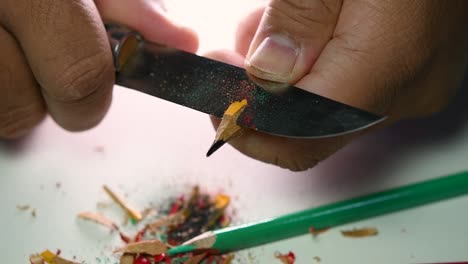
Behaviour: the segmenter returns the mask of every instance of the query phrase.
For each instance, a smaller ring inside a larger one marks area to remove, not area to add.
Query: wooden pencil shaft
[[[279,217],[264,221],[236,227],[227,228],[215,231],[216,241],[212,247],[222,252],[228,252],[252,247],[271,242],[299,235],[308,233],[311,227],[317,230],[336,226],[356,221],[418,206],[468,193],[468,172],[463,172],[454,175],[405,186],[356,198],[327,205]]]
[[[224,118],[223,118],[217,130],[215,140],[218,141],[225,141],[227,142],[232,139],[240,135],[242,128],[236,124],[236,119],[233,118],[235,117],[229,116]]]

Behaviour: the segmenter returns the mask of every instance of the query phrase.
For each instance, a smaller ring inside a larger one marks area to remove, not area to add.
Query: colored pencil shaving
[[[294,264],[296,258],[294,253],[290,251],[286,254],[282,254],[278,252],[276,252],[274,256],[284,264]]]
[[[247,100],[243,99],[242,101],[237,101],[232,103],[227,109],[224,113],[222,120],[219,126],[218,126],[214,142],[213,143],[207,153],[207,157],[211,155],[222,146],[229,141],[242,135],[245,129],[238,125],[237,124],[237,120],[244,109],[247,105]]]
[[[40,254],[34,254],[29,257],[30,263],[33,264],[42,264],[46,263],[51,264],[80,264],[77,262],[71,261],[63,258],[56,254],[48,250],[44,251]]]
[[[360,238],[365,237],[374,236],[378,235],[378,230],[375,228],[359,228],[361,229],[345,230],[341,231],[341,234],[346,237]]]
[[[309,230],[310,233],[315,237],[319,235],[320,234],[324,233],[330,229],[331,228],[326,228],[318,229],[318,230],[313,227],[310,227]]]
[[[111,199],[124,209],[126,213],[130,215],[132,219],[136,220],[134,221],[139,221],[143,218],[141,212],[140,212],[132,207],[120,196],[111,190],[108,186],[104,185],[103,188],[106,193],[111,197]]]
[[[224,194],[218,194],[213,200],[208,194],[201,194],[198,187],[194,187],[191,195],[187,202],[182,207],[177,204],[181,201],[175,201],[170,211],[174,214],[180,212],[185,216],[185,221],[182,223],[169,229],[168,236],[168,242],[172,245],[178,245],[206,231],[223,227],[230,222],[226,222],[227,216],[225,215],[225,211],[230,201],[230,197]],[[179,207],[175,212],[174,206]]]
[[[130,243],[125,246],[125,247],[118,249],[114,251],[115,253],[134,254],[138,255],[141,254],[153,255],[158,255],[163,254],[167,252],[167,247],[162,241],[158,240],[144,240],[146,241],[142,241]]]
[[[98,213],[88,212],[83,212],[79,214],[78,213],[78,218],[95,222],[96,223],[100,224],[109,228],[112,230],[117,230],[119,229],[117,225],[111,220],[107,218],[107,217],[103,215]]]
[[[124,234],[119,226],[102,214],[90,212],[83,212],[77,215],[78,218],[90,221],[117,231],[124,245],[113,252],[119,260],[111,263],[129,264],[180,264],[184,263],[193,264],[229,264],[235,256],[231,255],[213,255],[214,252],[192,252],[173,255],[169,256],[167,252],[170,247],[181,244],[186,238],[190,238],[212,228],[226,227],[229,223],[229,218],[224,213],[230,202],[230,197],[224,194],[220,194],[213,196],[201,192],[199,187],[195,186],[187,199],[185,195],[172,199],[167,208],[158,209],[150,208],[142,212],[142,216],[146,212],[149,216],[157,219],[145,219],[144,227],[131,236]],[[30,264],[78,264],[60,257],[59,252],[55,253],[47,250],[39,254],[30,255]],[[110,264],[110,258],[106,258],[105,262]],[[140,222],[134,224],[135,226],[144,224]]]

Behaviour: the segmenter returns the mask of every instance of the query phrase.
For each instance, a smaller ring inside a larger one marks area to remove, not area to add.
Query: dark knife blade
[[[247,99],[248,105],[238,119],[239,125],[264,132],[281,136],[301,138],[317,138],[333,136],[349,133],[371,126],[383,120],[381,116],[311,93],[295,87],[290,87],[286,92],[279,94],[269,93],[254,83],[247,75],[244,69],[231,65],[175,49],[162,46],[144,41],[140,41],[136,50],[119,70],[116,75],[116,84],[132,89],[221,118],[225,110],[232,102]]]

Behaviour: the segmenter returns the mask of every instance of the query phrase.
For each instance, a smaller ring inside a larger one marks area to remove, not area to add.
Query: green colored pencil
[[[207,232],[188,241],[182,245],[169,249],[168,254],[173,255],[201,249],[212,249],[219,253],[225,253],[252,247],[308,233],[311,227],[316,230],[324,229],[368,218],[434,202],[468,193],[468,171],[447,176],[364,196],[282,216],[254,223]]]

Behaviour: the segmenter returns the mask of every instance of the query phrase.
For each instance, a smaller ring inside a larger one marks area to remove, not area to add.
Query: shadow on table
[[[10,140],[0,139],[0,152],[4,152],[8,154],[9,155],[20,155],[25,150],[26,150],[32,141],[34,137],[34,129],[33,131],[24,137],[23,137],[19,139]]]
[[[391,170],[397,160],[406,155],[411,155],[412,150],[436,144],[443,144],[455,138],[462,130],[468,126],[468,75],[453,102],[448,106],[446,110],[429,118],[399,122],[385,129],[368,134],[352,143],[318,166],[313,170],[314,178],[311,183],[315,185],[313,189],[324,193],[332,193],[341,197],[345,197],[366,191],[371,186],[379,183],[388,174],[383,171]]]

